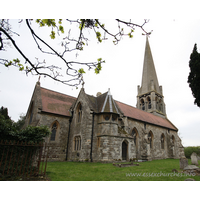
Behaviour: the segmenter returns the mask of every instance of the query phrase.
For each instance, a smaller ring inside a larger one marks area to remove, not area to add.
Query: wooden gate
[[[49,147],[44,143],[33,143],[10,141],[2,141],[1,139],[0,144],[0,173],[3,175],[20,176],[45,175],[46,171],[47,164],[48,152]]]

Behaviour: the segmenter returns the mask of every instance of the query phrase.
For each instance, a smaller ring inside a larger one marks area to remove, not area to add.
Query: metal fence
[[[49,148],[46,143],[33,143],[10,141],[2,141],[1,139],[0,144],[0,172],[4,177],[4,175],[21,176],[26,176],[26,177],[30,176],[45,175],[46,173],[47,163]]]

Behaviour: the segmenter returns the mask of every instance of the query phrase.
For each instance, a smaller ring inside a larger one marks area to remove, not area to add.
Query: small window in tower
[[[112,115],[112,121],[116,121],[117,119],[117,115],[113,114]]]
[[[143,99],[141,99],[141,109],[144,110],[145,110],[145,104]]]
[[[148,109],[151,109],[151,100],[149,96],[147,100],[148,102]]]
[[[103,116],[106,121],[110,120],[110,115],[108,114],[106,114]]]

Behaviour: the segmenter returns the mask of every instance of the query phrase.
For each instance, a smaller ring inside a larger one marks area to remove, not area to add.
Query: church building
[[[102,94],[98,92],[96,97],[90,95],[86,93],[84,88],[81,88],[78,98],[46,89],[40,86],[40,81],[37,82],[34,90],[26,116],[25,126],[29,125],[34,126],[46,125],[51,129],[51,134],[45,141],[50,144],[49,156],[49,160],[56,161],[94,161],[103,162],[126,161],[131,161],[136,159],[149,160],[172,158],[179,158],[184,157],[184,150],[178,135],[178,130],[167,117],[162,88],[163,87],[159,85],[148,39],[147,37],[144,59],[142,81],[141,86],[138,86],[137,105],[134,107],[118,101],[113,98],[110,90]]]

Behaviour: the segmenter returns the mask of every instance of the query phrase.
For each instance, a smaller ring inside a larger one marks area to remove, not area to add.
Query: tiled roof
[[[62,115],[66,116],[70,116],[70,114],[69,110],[72,105],[76,99],[77,98],[73,97],[63,94],[53,91],[46,89],[41,87],[41,91],[42,107],[42,111],[50,113]]]
[[[88,95],[87,96],[89,100],[90,104],[90,105],[96,113],[105,112],[119,113],[118,112],[118,108],[117,110],[116,104],[113,99],[111,95],[110,96],[109,92],[107,92],[97,97],[92,96]]]
[[[65,116],[71,116],[69,111],[71,107],[76,100],[77,98],[60,93],[46,89],[41,87],[42,109],[42,111],[50,113],[57,114]],[[141,110],[131,106],[112,99],[112,97],[111,96],[111,101],[113,112],[118,113],[121,111],[123,115],[133,119],[139,120],[148,123],[164,127],[175,130],[177,130],[177,128],[168,120],[152,114]],[[91,108],[93,108],[96,113],[105,112],[111,112],[111,109],[109,103],[109,98],[108,92],[105,93],[97,97],[87,95]],[[106,96],[108,96],[107,100],[106,101]],[[105,102],[105,107],[104,105]]]
[[[163,117],[156,116],[152,114],[141,110],[136,108],[120,102],[116,101],[115,101],[121,111],[123,112],[124,116],[125,116],[138,120],[152,124],[164,127],[178,131],[177,130],[177,128],[167,119],[161,118]]]

